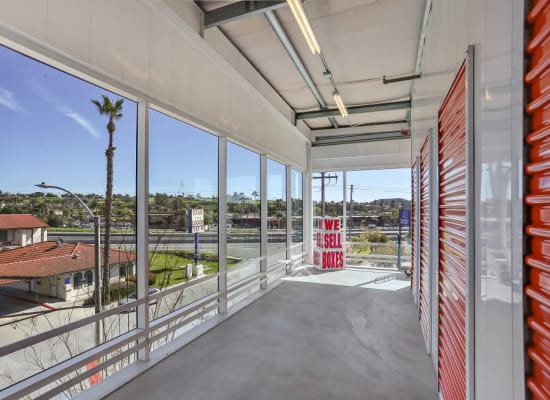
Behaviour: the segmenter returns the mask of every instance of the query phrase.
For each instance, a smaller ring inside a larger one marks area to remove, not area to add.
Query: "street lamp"
[[[65,192],[77,200],[84,208],[93,220],[94,228],[94,244],[95,248],[94,267],[95,278],[94,297],[95,313],[98,314],[101,312],[101,305],[100,284],[101,280],[100,269],[100,217],[94,214],[84,201],[74,193],[62,187],[52,185],[48,185],[43,182],[34,186],[44,189],[56,189]],[[99,321],[97,321],[96,334],[96,344],[100,343]]]

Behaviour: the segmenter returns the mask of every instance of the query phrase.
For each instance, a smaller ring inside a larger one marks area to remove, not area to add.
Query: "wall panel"
[[[419,177],[420,183],[420,235],[419,239],[420,245],[419,249],[420,253],[419,276],[419,302],[420,322],[423,335],[428,349],[430,348],[430,336],[431,302],[430,267],[430,226],[431,222],[430,203],[430,145],[429,138],[426,138],[420,152],[420,173]]]
[[[411,117],[412,147],[413,154],[419,151],[430,129],[437,129],[438,112],[464,58],[468,45],[475,45],[476,53],[473,90],[475,114],[474,123],[476,194],[477,213],[476,221],[480,228],[476,231],[475,299],[475,399],[525,399],[523,321],[523,182],[523,104],[524,4],[524,0],[432,0],[421,64],[422,79],[414,80]]]

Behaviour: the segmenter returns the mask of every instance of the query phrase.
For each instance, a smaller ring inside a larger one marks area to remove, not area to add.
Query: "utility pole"
[[[325,215],[325,179],[329,179],[329,183],[332,178],[336,178],[336,184],[339,176],[335,174],[331,175],[326,175],[326,173],[321,171],[321,175],[316,177],[312,177],[312,179],[321,179],[321,197],[322,215],[320,216],[324,217]]]
[[[321,194],[322,200],[321,198],[322,208],[322,215],[324,218],[325,214],[325,172],[322,172],[321,175]]]

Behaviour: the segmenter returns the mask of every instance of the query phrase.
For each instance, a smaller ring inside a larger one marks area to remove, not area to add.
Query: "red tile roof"
[[[94,268],[94,245],[81,243],[64,243],[60,245],[53,240],[39,243],[1,252],[0,253],[0,285],[71,272]],[[135,253],[110,249],[110,266],[136,260]],[[103,255],[101,251],[101,263],[103,266]]]
[[[49,226],[45,222],[38,218],[30,214],[0,214],[0,229],[10,229],[33,228],[44,228]]]

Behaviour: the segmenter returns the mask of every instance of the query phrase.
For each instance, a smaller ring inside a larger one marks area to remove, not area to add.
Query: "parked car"
[[[127,297],[120,300],[118,304],[119,306],[127,304],[131,302],[136,301],[137,297],[137,293],[135,292],[131,292]],[[149,288],[148,294],[151,295],[156,294],[154,293],[158,293],[161,291],[157,288]],[[153,305],[157,303],[157,299],[154,299],[149,302],[149,305]],[[127,309],[129,310],[125,310],[125,312],[129,312],[133,310],[134,309]]]

